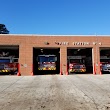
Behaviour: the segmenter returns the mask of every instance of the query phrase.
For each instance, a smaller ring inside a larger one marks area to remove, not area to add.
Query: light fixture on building
[[[49,42],[44,42],[45,45],[49,45]]]
[[[96,42],[93,42],[93,45],[96,45]]]
[[[99,45],[102,45],[101,41],[100,43],[99,41]]]

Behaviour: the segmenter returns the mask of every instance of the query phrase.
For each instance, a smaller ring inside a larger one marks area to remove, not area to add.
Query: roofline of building
[[[110,37],[110,35],[47,35],[45,34],[46,35],[40,34],[0,34],[1,36],[5,35],[6,36],[11,36],[9,35],[14,36],[63,36],[61,37],[70,36],[72,37],[73,36],[73,37],[78,36],[76,37],[80,36],[78,37],[82,36],[86,37],[93,36],[103,36],[101,37],[106,36]]]

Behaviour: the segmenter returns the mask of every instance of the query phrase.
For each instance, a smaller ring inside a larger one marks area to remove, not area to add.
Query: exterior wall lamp
[[[45,45],[49,45],[49,42],[44,42]]]
[[[102,45],[101,41],[100,43],[99,41],[99,45]]]
[[[96,45],[96,42],[93,42],[93,45]]]

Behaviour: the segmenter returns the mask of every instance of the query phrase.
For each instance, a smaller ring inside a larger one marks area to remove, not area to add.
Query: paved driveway
[[[82,75],[78,74],[80,75],[71,75],[67,76],[65,75],[59,76],[61,75],[56,75],[28,76],[0,76],[0,110],[110,110],[110,75]]]

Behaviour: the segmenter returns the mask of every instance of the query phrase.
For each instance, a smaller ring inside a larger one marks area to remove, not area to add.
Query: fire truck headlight
[[[72,70],[73,69],[69,69],[70,73]]]
[[[43,70],[46,70],[46,68],[43,68]]]

